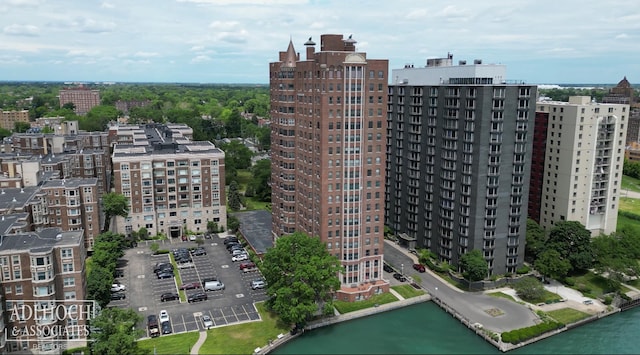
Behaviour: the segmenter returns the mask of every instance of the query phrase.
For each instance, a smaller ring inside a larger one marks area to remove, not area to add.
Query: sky
[[[290,40],[304,59],[305,43],[310,36],[319,46],[321,34],[343,34],[357,40],[356,51],[367,53],[367,58],[389,60],[389,69],[401,68],[406,64],[425,67],[427,58],[441,58],[452,52],[454,61],[482,59],[484,63],[506,64],[508,80],[520,80],[532,84],[575,84],[590,83],[615,84],[626,76],[632,84],[640,84],[640,3],[634,0],[389,0],[107,0],[0,0],[0,81],[159,82],[265,84],[269,82],[268,63],[278,61],[278,52],[286,50]]]

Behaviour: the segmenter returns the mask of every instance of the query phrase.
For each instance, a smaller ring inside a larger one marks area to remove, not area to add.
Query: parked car
[[[203,315],[202,318],[203,326],[207,329],[214,326],[214,324],[210,316],[208,315]]]
[[[192,262],[192,258],[189,256],[185,256],[187,257],[176,257],[175,260],[177,264],[190,263]]]
[[[224,239],[223,243],[226,245],[233,242],[238,242],[238,238],[234,236],[229,236]]]
[[[161,323],[168,322],[170,318],[168,312],[165,310],[161,310],[159,313],[159,320]]]
[[[256,267],[255,263],[251,262],[244,262],[239,265],[240,270],[251,269],[255,268]]]
[[[173,300],[177,300],[179,299],[179,295],[176,293],[163,293],[161,296],[161,302],[171,301]]]
[[[243,247],[240,245],[235,245],[227,250],[230,252],[228,253],[233,254],[234,252],[235,251],[245,251],[244,247]]]
[[[114,272],[114,276],[115,278],[124,277],[124,271],[121,269],[116,269]]]
[[[126,289],[125,285],[118,283],[113,283],[111,287],[111,292],[116,292],[125,291]]]
[[[168,270],[166,271],[160,272],[157,274],[157,278],[159,279],[163,279],[172,278],[174,277],[174,275],[173,271]]]
[[[421,273],[424,273],[426,270],[425,266],[421,264],[417,263],[415,264],[413,264],[413,268],[417,271]]]
[[[251,281],[251,288],[254,290],[258,289],[262,289],[266,287],[266,284],[264,280],[260,279],[256,280]]]
[[[192,256],[196,256],[207,255],[207,253],[205,249],[203,248],[195,248],[191,253]]]
[[[154,273],[157,273],[165,269],[169,269],[173,270],[173,265],[167,262],[159,262],[158,264],[157,262],[154,268]]]
[[[157,337],[160,335],[159,326],[156,315],[149,315],[148,318],[147,325],[149,332],[149,336],[153,338],[153,337]]]
[[[390,273],[394,272],[394,269],[389,265],[385,263],[383,266],[383,270],[386,272]]]
[[[197,292],[199,293],[195,293],[188,296],[188,301],[189,303],[203,301],[208,299],[208,297],[206,293],[202,292]]]
[[[213,291],[224,290],[225,288],[225,284],[218,280],[213,280],[215,281],[209,281],[204,283],[204,287],[203,287],[205,291]]]
[[[171,325],[169,321],[168,321],[161,323],[162,330],[162,334],[171,334],[172,332],[172,330]]]
[[[232,257],[232,260],[233,262],[240,261],[248,260],[249,258],[247,254],[246,253],[243,253],[236,255]]]
[[[407,280],[406,277],[399,273],[395,273],[394,272],[393,277],[396,279],[401,282],[405,282]]]
[[[207,239],[211,239],[212,237],[212,235],[208,233],[204,235],[204,238]]]
[[[147,326],[151,327],[152,326],[158,326],[158,319],[156,315],[148,315],[147,320]]]
[[[181,285],[179,289],[181,290],[185,290],[196,289],[201,287],[200,283],[196,282],[192,282],[188,283],[185,283]]]
[[[233,251],[232,249],[231,255],[234,256],[244,254],[246,254],[246,250],[242,249],[234,249]]]
[[[194,241],[199,237],[196,235],[190,235],[189,238],[190,241]]]
[[[179,263],[178,266],[179,269],[192,268],[196,266],[191,262],[186,262],[184,263]]]
[[[123,292],[114,292],[112,293],[111,294],[111,300],[117,300],[126,299],[126,294]]]

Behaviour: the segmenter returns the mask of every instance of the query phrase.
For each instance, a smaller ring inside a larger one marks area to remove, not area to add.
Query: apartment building
[[[90,88],[82,86],[72,87],[64,88],[59,91],[59,101],[61,107],[68,103],[72,103],[74,106],[74,112],[79,115],[84,115],[94,107],[100,105],[100,94],[99,90],[90,89]]]
[[[224,152],[209,142],[189,140],[180,135],[175,135],[169,126],[151,124],[140,126],[120,126],[109,131],[114,143],[112,156],[115,191],[130,199],[130,212],[128,218],[116,217],[117,231],[128,235],[132,232],[144,227],[152,234],[162,233],[172,237],[181,237],[185,231],[205,232],[209,221],[215,222],[221,227],[226,227],[226,207],[224,169]],[[172,139],[177,136],[178,142]]]
[[[346,38],[339,34],[325,34],[320,36],[320,50],[316,52],[316,43],[310,39],[305,43],[306,59],[301,59],[291,40],[286,51],[279,52],[279,61],[270,63],[272,192],[273,238],[299,231],[322,240],[331,255],[338,257],[346,271],[339,276],[342,285],[337,298],[351,301],[388,291],[388,281],[383,279],[384,227],[384,185],[386,114],[386,97],[388,82],[388,60],[368,58],[366,52],[356,51],[356,41],[350,36]]]
[[[640,136],[640,105],[635,90],[625,76],[615,87],[611,88],[607,94],[602,99],[602,103],[626,104],[630,106],[630,111],[628,117],[627,127],[626,144],[628,146],[639,142]]]
[[[2,341],[7,352],[29,351],[33,353],[58,354],[65,348],[74,348],[86,345],[86,319],[82,317],[60,316],[66,314],[70,315],[72,311],[71,305],[82,305],[85,298],[85,265],[86,252],[82,230],[64,232],[56,228],[47,228],[40,231],[0,235],[0,267],[2,271],[2,280],[1,295],[4,300],[2,330],[5,334]],[[66,309],[69,313],[59,311],[59,307]],[[36,332],[37,327],[43,331]]]
[[[13,131],[14,129],[15,122],[22,122],[29,123],[29,110],[22,110],[18,111],[14,110],[10,111],[4,111],[0,109],[0,128],[8,130]]]
[[[429,59],[424,67],[409,65],[391,71],[394,84],[389,86],[385,213],[386,224],[401,238],[400,242],[410,247],[420,247],[429,249],[442,260],[457,266],[461,256],[472,250],[480,250],[489,264],[489,276],[515,272],[524,260],[529,175],[534,113],[537,87],[523,83],[506,81],[506,65],[484,64],[478,58],[471,64],[460,60],[456,66],[450,53],[446,58]]]
[[[588,96],[572,96],[568,102],[544,101],[536,103],[537,114],[545,117],[547,129],[544,153],[544,172],[541,180],[531,180],[532,185],[541,186],[539,200],[540,209],[538,222],[544,229],[550,229],[558,221],[568,220],[581,222],[594,236],[602,233],[607,234],[614,232],[616,228],[626,137],[630,108],[629,104],[609,104],[597,103]]]

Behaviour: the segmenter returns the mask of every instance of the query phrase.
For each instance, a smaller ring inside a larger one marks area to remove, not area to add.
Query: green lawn
[[[640,199],[636,199],[627,197],[621,197],[620,199],[619,206],[619,210],[633,213],[639,215],[640,215]],[[636,220],[636,224],[638,223]]]
[[[143,349],[148,349],[150,354],[154,354],[154,347],[157,354],[188,354],[191,348],[197,340],[199,336],[199,332],[186,332],[188,333],[183,333],[171,335],[163,335],[159,337],[138,341],[138,346]]]
[[[634,280],[630,280],[625,282],[626,284],[631,285],[631,286],[636,288],[640,288],[640,279],[636,279]]]
[[[574,286],[570,287],[582,292],[586,297],[596,298],[600,297],[605,293],[616,291],[611,288],[606,278],[600,275],[597,275],[589,271],[583,274],[575,276],[575,275],[570,277],[574,280]]]
[[[623,175],[622,178],[621,185],[621,189],[623,190],[627,190],[636,192],[640,192],[640,180],[629,176]]]
[[[517,302],[512,296],[502,292],[492,292],[494,293],[489,293],[487,294],[493,297],[504,298],[510,300],[514,302]]]
[[[563,298],[562,297],[555,293],[548,291],[545,288],[543,297],[538,299],[532,300],[528,300],[528,302],[533,304],[546,303],[554,303],[559,301]]]
[[[375,295],[370,298],[366,300],[354,302],[336,301],[334,303],[335,308],[342,314],[359,310],[373,307],[377,304],[384,304],[397,301],[399,300],[391,293],[382,293],[384,294]]]
[[[290,330],[290,326],[281,323],[276,315],[272,314],[265,310],[264,303],[258,303],[256,306],[263,321],[245,323],[236,325],[216,328],[209,330],[207,339],[200,349],[200,354],[252,354],[255,348],[262,347],[266,345],[270,339],[276,339],[277,335],[282,333],[286,333]]]
[[[173,252],[169,254],[171,264],[173,265],[174,269],[174,275],[175,281],[178,286],[179,287],[182,283],[181,278],[177,264],[174,258]],[[187,297],[185,291],[183,290],[179,290],[179,293],[180,301],[183,302],[187,301]]]
[[[417,289],[410,285],[401,285],[397,286],[393,286],[391,287],[394,291],[398,292],[401,296],[405,298],[405,299],[414,297],[425,294],[425,291],[421,289]]]
[[[563,308],[547,312],[548,315],[557,321],[566,324],[570,324],[586,318],[590,316],[590,314],[586,313],[570,308]]]

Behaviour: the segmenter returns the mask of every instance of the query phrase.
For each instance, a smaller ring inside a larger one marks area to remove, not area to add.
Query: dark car
[[[426,270],[425,266],[421,264],[415,263],[417,264],[413,264],[413,268],[417,271],[421,273],[424,273]]]
[[[153,327],[158,325],[157,315],[148,315],[147,320],[147,326],[149,327]]]
[[[111,300],[117,300],[126,299],[126,294],[123,292],[113,292],[115,293],[111,293]]]
[[[168,301],[177,300],[179,299],[179,295],[176,293],[163,293],[161,296],[161,301],[164,302]]]
[[[385,263],[383,266],[383,270],[386,272],[390,273],[394,272],[393,268],[389,265]]]
[[[193,294],[188,297],[188,301],[189,303],[203,301],[208,299],[207,293],[199,292]]]
[[[198,248],[194,250],[191,253],[192,256],[196,256],[207,255],[207,253],[205,249],[203,248]]]
[[[177,264],[189,263],[192,262],[192,258],[189,256],[185,257],[183,257],[177,258],[175,259]]]
[[[114,277],[117,278],[124,277],[124,271],[121,269],[116,269],[114,272]]]
[[[406,281],[406,277],[399,273],[395,273],[394,272],[393,277],[399,281],[404,282]]]
[[[238,244],[239,245],[234,245],[230,248],[228,248],[229,253],[232,253],[236,250],[240,250],[240,251],[244,250],[244,246],[243,248],[242,246]]]
[[[226,244],[226,249],[229,250],[235,246],[240,246],[242,245],[238,242],[234,242]]]
[[[171,334],[172,332],[172,330],[171,325],[169,321],[166,321],[161,324],[162,330],[162,334]]]
[[[169,269],[173,270],[173,266],[170,263],[166,262],[161,262],[156,264],[153,271],[156,273],[160,272],[161,270],[171,268]]]
[[[204,238],[207,239],[211,239],[212,237],[212,235],[208,233],[204,235]]]
[[[185,283],[181,285],[179,289],[182,290],[187,290],[196,289],[201,287],[200,283],[196,282],[192,282],[188,283]]]
[[[172,278],[174,277],[174,272],[169,270],[164,272],[160,272],[157,274],[157,278],[159,279],[163,279]]]
[[[223,242],[226,245],[232,242],[238,242],[238,239],[239,238],[231,236],[233,237],[226,237]]]

